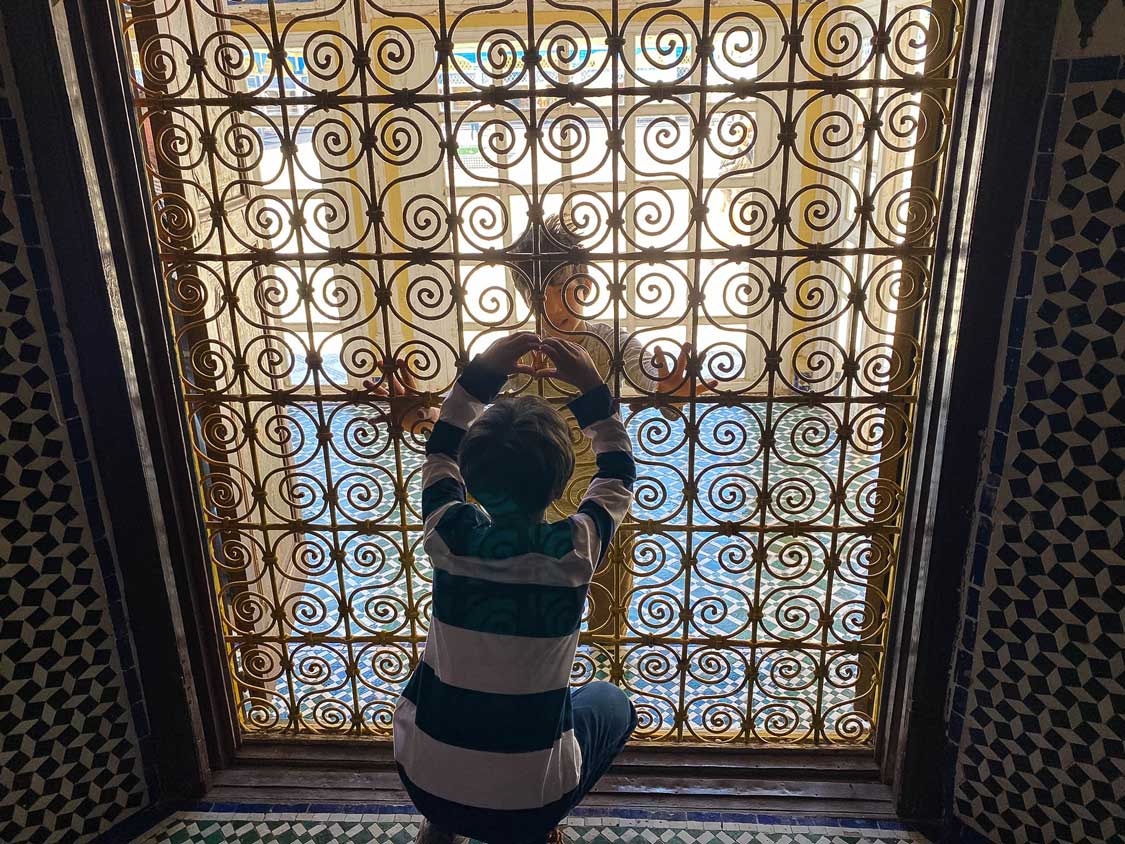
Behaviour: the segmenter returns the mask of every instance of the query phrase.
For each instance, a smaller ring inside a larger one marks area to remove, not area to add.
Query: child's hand
[[[540,347],[554,365],[554,371],[538,371],[540,377],[555,377],[574,386],[583,394],[601,385],[603,380],[589,354],[583,347],[562,338],[548,337],[541,342]]]
[[[388,371],[387,382],[390,388],[371,379],[367,379],[362,383],[375,397],[388,399],[390,415],[392,420],[410,434],[419,434],[439,417],[437,408],[427,407],[418,396],[419,388],[405,361],[397,360],[392,365],[388,360],[383,367]]]
[[[691,394],[688,361],[692,348],[690,343],[685,343],[676,358],[674,368],[669,368],[669,356],[658,345],[653,349],[652,364],[655,371],[656,391],[665,395],[680,397],[687,397]],[[697,381],[697,393],[716,389],[718,381],[711,379]]]
[[[518,332],[497,340],[476,358],[482,365],[493,371],[508,375],[518,373],[535,374],[533,367],[519,364],[519,359],[529,352],[538,350],[540,343],[540,337],[532,332]]]

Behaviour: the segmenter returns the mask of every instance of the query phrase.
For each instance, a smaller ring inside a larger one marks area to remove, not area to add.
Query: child
[[[434,568],[432,619],[423,657],[400,697],[393,720],[395,758],[406,790],[426,819],[418,841],[435,844],[463,834],[493,844],[534,844],[563,840],[556,826],[604,774],[636,726],[636,713],[623,691],[602,681],[571,691],[568,685],[588,586],[631,502],[635,468],[628,435],[614,410],[611,395],[587,352],[569,341],[521,332],[499,340],[468,364],[444,403],[427,441],[422,494],[424,545]],[[546,522],[544,514],[568,483],[575,464],[567,424],[553,407],[534,395],[505,399],[484,410],[512,374],[550,376],[575,387],[579,396],[567,405],[593,447],[597,470],[574,515],[560,521]],[[541,353],[554,367],[545,373],[518,362],[529,353]],[[482,506],[466,504],[466,491]]]
[[[682,397],[690,396],[690,381],[687,369],[691,347],[684,343],[670,371],[665,355],[657,345],[652,356],[646,355],[639,341],[608,324],[585,320],[587,302],[593,301],[594,282],[581,251],[582,239],[569,222],[556,215],[537,225],[533,224],[513,248],[514,255],[528,256],[518,261],[512,279],[526,303],[533,306],[540,298],[543,332],[548,337],[563,337],[586,350],[603,380],[611,378],[613,355],[620,354],[623,387],[630,385],[643,393]],[[590,595],[591,607],[587,627],[595,636],[620,633],[625,619],[616,618],[616,629],[611,625],[614,600],[625,603],[632,588],[631,557],[631,535],[624,533],[613,552],[616,559],[599,572]],[[572,482],[552,508],[552,514],[559,518],[575,513],[586,486],[597,470],[593,451],[574,428],[570,433],[575,446],[575,470]],[[554,398],[565,395],[544,379],[541,394]],[[676,419],[679,415],[673,407],[662,403],[659,410],[666,418]],[[540,284],[541,296],[536,293],[535,280]],[[715,381],[708,381],[706,386],[713,389]],[[512,383],[508,389],[518,388],[520,383]]]
[[[658,345],[650,358],[636,339],[604,323],[588,322],[584,317],[594,284],[586,262],[581,258],[582,239],[567,222],[555,214],[540,224],[532,224],[511,250],[518,258],[513,276],[516,287],[529,307],[539,303],[545,336],[561,337],[585,350],[602,379],[610,379],[614,354],[619,353],[625,379],[641,392],[682,398],[690,395],[690,381],[687,369],[691,346],[684,343],[671,370],[667,358]],[[632,588],[631,537],[625,532],[610,552],[616,559],[598,570],[590,591],[590,610],[586,626],[595,637],[623,632],[624,617],[613,618],[614,600],[625,603]],[[571,482],[549,509],[552,516],[559,519],[574,514],[589,483],[597,471],[594,452],[573,424],[569,435],[574,448],[575,466]],[[365,382],[375,395],[405,397],[417,393],[417,387],[404,363],[395,361],[393,374],[388,376],[390,391],[371,382]],[[437,416],[432,409],[413,406],[407,398],[405,409],[397,411],[394,418],[410,430],[420,431]],[[540,379],[542,395],[558,399],[567,395],[548,380]],[[526,385],[526,378],[515,378],[504,384],[504,392],[518,391]],[[663,403],[659,409],[666,418],[674,419],[679,415],[673,407]],[[715,380],[698,383],[698,391],[716,388]],[[644,401],[632,400],[636,407]]]

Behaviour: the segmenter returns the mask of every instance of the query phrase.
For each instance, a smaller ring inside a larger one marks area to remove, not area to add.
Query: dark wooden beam
[[[196,496],[191,439],[183,413],[177,364],[172,348],[146,180],[129,91],[131,77],[117,31],[121,5],[114,0],[63,0],[80,102],[87,131],[118,280],[119,315],[115,328],[131,352],[135,385],[134,416],[138,421],[138,438],[150,482],[142,501],[139,488],[131,503],[153,512],[165,547],[160,560],[162,578],[169,595],[164,622],[176,631],[176,656],[183,678],[178,693],[186,696],[190,718],[168,723],[173,745],[191,741],[199,761],[178,783],[178,789],[160,795],[165,799],[180,799],[184,791],[196,795],[206,789],[212,769],[228,763],[240,738],[228,698],[229,675],[212,594],[211,567]],[[160,751],[164,764],[178,765],[177,755],[164,749],[162,736]],[[152,567],[152,560],[137,559],[131,565]]]
[[[790,815],[813,815],[827,817],[894,818],[892,789],[877,781],[847,781],[818,779],[791,769],[785,777],[774,771],[751,777],[746,770],[724,776],[707,776],[687,767],[678,773],[655,774],[646,770],[637,772],[614,767],[583,802],[583,807],[601,806],[609,809],[638,808],[717,812],[767,812]],[[363,804],[410,805],[409,800],[394,770],[341,770],[336,767],[310,767],[298,769],[283,765],[238,765],[217,773],[205,800],[216,803],[281,804]]]
[[[582,806],[611,809],[632,808],[703,811],[764,812],[792,815],[889,818],[894,816],[893,792],[879,778],[879,771],[870,750],[786,748],[767,750],[728,747],[690,748],[674,746],[628,748]],[[331,740],[247,740],[232,767],[217,773],[205,800],[216,803],[361,804],[409,805],[396,772],[390,747],[386,742]]]

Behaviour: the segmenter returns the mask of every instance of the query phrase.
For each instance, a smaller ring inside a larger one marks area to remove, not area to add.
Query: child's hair
[[[574,469],[575,458],[566,422],[550,404],[535,395],[497,400],[470,426],[461,443],[458,463],[468,491],[486,507],[509,504],[527,515],[539,514],[561,495]]]
[[[582,248],[583,238],[576,232],[573,222],[558,215],[551,215],[541,223],[532,223],[521,238],[513,244],[512,252],[516,254],[514,280],[516,287],[527,302],[533,301],[532,286],[535,282],[534,268],[537,260],[539,267],[538,285],[546,286],[559,269],[574,261],[572,255],[574,250]],[[537,251],[535,237],[537,232],[539,242]]]

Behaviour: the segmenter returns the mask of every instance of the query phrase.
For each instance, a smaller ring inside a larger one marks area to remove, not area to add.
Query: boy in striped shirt
[[[562,840],[557,825],[594,785],[624,746],[636,724],[636,712],[623,692],[609,683],[594,682],[572,691],[569,683],[588,587],[631,503],[635,468],[628,437],[597,367],[583,348],[566,340],[523,332],[501,339],[467,365],[442,407],[428,440],[423,475],[424,546],[434,568],[432,618],[423,658],[400,696],[394,717],[394,747],[400,775],[413,802],[427,819],[418,841],[445,842],[463,834],[491,844],[532,844]],[[549,404],[533,395],[501,400],[487,409],[510,376],[521,373],[569,382],[580,394],[568,406],[596,456],[597,470],[575,514],[554,523],[544,520],[547,510],[565,489],[576,463],[566,420]],[[550,362],[550,371],[536,371],[518,360],[535,352]]]

